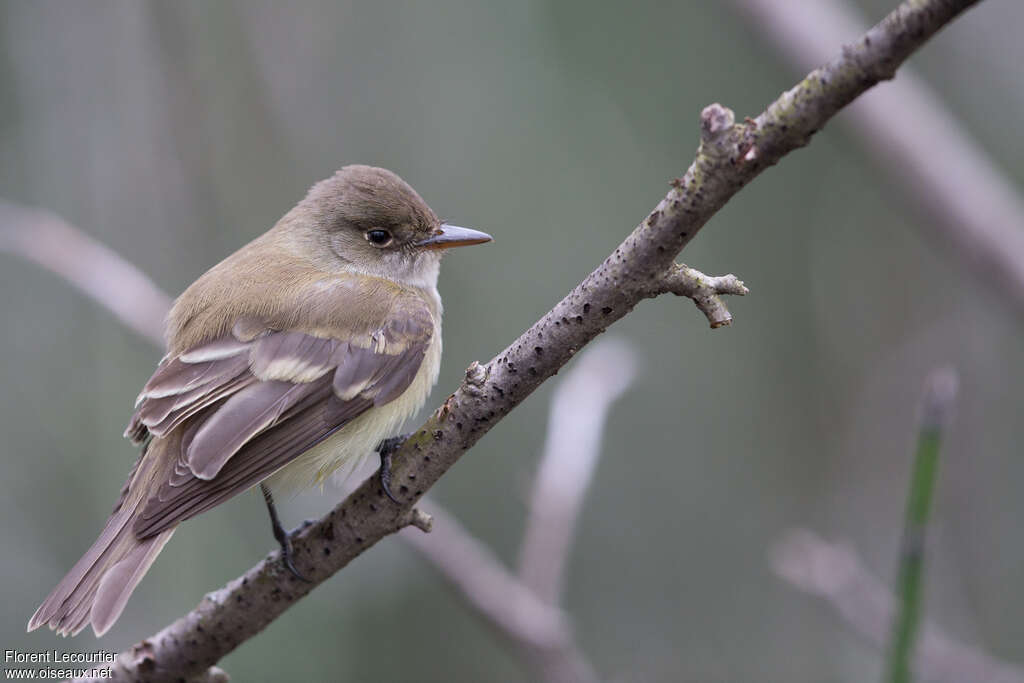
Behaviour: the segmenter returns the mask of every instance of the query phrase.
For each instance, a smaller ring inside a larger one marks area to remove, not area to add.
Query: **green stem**
[[[932,376],[925,391],[923,415],[917,443],[905,516],[897,586],[898,605],[893,619],[886,682],[891,683],[907,683],[911,681],[911,662],[920,623],[922,596],[925,535],[937,476],[939,452],[943,428],[948,419],[956,389],[956,376],[950,371],[940,371]]]

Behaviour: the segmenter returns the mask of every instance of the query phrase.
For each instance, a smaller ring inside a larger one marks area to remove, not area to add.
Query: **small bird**
[[[304,199],[268,231],[206,272],[175,301],[167,320],[167,353],[140,394],[125,435],[143,449],[100,536],[40,606],[27,625],[30,631],[44,624],[62,635],[77,634],[90,623],[99,637],[119,618],[129,596],[180,523],[260,484],[286,567],[301,578],[291,562],[290,544],[274,509],[273,494],[321,483],[331,474],[345,475],[376,450],[381,449],[381,483],[388,496],[389,453],[401,423],[423,405],[440,372],[442,306],[437,286],[441,256],[448,248],[491,241],[485,233],[442,223],[416,192],[396,174],[384,169],[352,164],[313,186]]]

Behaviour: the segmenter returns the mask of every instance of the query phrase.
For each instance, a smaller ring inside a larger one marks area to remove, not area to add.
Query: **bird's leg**
[[[272,493],[266,485],[261,483],[260,487],[270,516],[273,534],[279,544],[281,549],[282,561],[286,568],[297,578],[303,581],[310,582],[295,567],[292,559],[293,555],[293,551],[290,537],[281,524],[273,499]]]
[[[379,478],[384,493],[395,503],[400,505],[402,504],[393,494],[390,488],[391,476],[392,455],[409,437],[411,433],[383,439],[376,449],[380,457],[380,463]]]

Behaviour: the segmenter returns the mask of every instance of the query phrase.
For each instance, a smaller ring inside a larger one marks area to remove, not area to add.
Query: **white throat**
[[[372,263],[348,261],[348,267],[358,273],[390,280],[409,287],[419,288],[436,294],[442,251],[421,251],[410,257],[407,253],[395,252],[382,254],[382,258]]]
[[[388,267],[393,269],[393,276],[399,283],[428,290],[436,290],[439,275],[442,252],[437,251],[422,252],[412,259],[392,259],[391,256],[400,256],[400,254],[389,254],[385,256],[385,260],[392,260]]]

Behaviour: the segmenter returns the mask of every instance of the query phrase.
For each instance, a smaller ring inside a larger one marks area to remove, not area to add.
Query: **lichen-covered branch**
[[[191,612],[144,642],[150,655],[141,662],[125,652],[115,664],[115,680],[175,680],[207,668],[272,622],[285,610],[380,539],[410,524],[415,502],[494,425],[572,358],[579,349],[629,312],[640,301],[657,293],[676,256],[707,222],[734,195],[762,171],[808,141],[836,112],[881,79],[891,78],[899,64],[941,28],[977,0],[908,0],[834,60],[814,71],[754,119],[737,125],[730,110],[713,104],[701,114],[701,143],[692,166],[625,241],[557,305],[487,364],[472,363],[463,383],[396,453],[393,484],[402,505],[391,503],[371,478],[322,519],[304,529],[293,538],[296,566],[311,582],[301,582],[282,569],[275,555],[207,597]]]

